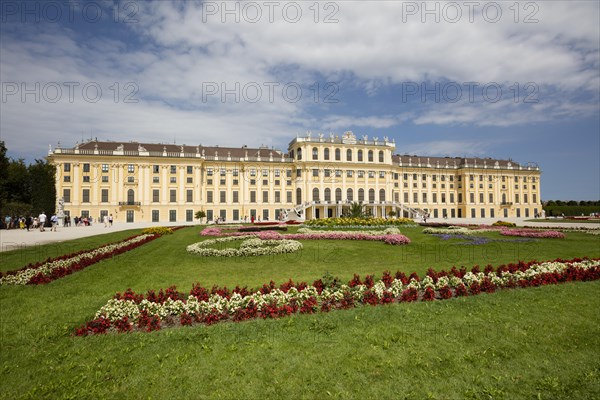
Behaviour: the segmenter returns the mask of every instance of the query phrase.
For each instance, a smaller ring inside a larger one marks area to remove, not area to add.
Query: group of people
[[[28,231],[32,229],[38,229],[45,232],[45,228],[51,228],[52,232],[57,230],[59,219],[55,212],[49,219],[43,210],[37,217],[27,216],[14,216],[6,215],[3,221],[1,224],[3,229],[25,229]],[[76,216],[72,218],[68,215],[63,216],[63,226],[68,227],[72,226],[72,222],[76,226],[90,226],[93,222],[93,218],[84,216]],[[111,214],[103,216],[102,219],[106,228],[113,225],[113,216]]]

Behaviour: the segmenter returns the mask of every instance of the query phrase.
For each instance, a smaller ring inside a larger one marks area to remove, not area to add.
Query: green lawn
[[[430,303],[397,304],[312,315],[297,315],[287,318],[169,329],[151,333],[116,334],[77,338],[70,336],[72,329],[90,319],[111,296],[130,287],[139,292],[176,285],[180,290],[187,291],[195,281],[207,286],[257,286],[272,280],[279,283],[292,279],[311,283],[327,271],[348,281],[354,273],[380,275],[385,270],[424,273],[430,266],[436,269],[512,262],[583,256],[600,257],[600,237],[579,233],[568,233],[565,240],[545,239],[530,243],[491,243],[480,246],[464,246],[422,234],[422,228],[400,228],[414,242],[407,246],[391,246],[376,242],[303,241],[303,253],[241,259],[204,258],[187,254],[184,247],[199,240],[198,227],[181,230],[45,286],[0,287],[1,398],[311,398],[549,398],[600,398],[600,282],[584,282],[508,291]],[[140,231],[128,231],[40,247],[34,250],[0,253],[0,268],[5,271],[17,268],[33,261],[126,238]],[[485,233],[488,237],[508,239],[496,233]]]

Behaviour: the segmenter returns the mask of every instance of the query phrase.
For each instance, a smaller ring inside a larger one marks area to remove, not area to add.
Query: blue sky
[[[600,198],[600,119],[599,2],[593,1],[480,2],[475,7],[463,2],[338,1],[334,2],[193,2],[91,1],[67,2],[3,1],[0,12],[0,76],[2,83],[0,132],[11,157],[32,160],[47,155],[48,145],[70,147],[84,139],[234,146],[266,145],[285,150],[291,138],[308,131],[339,134],[349,130],[360,136],[395,138],[399,154],[510,158],[520,163],[535,162],[542,168],[542,199],[596,200]]]

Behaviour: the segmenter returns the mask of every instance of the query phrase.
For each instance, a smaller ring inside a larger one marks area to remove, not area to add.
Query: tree
[[[36,159],[34,164],[32,164],[28,167],[31,191],[31,203],[34,214],[44,210],[48,213],[55,213],[56,203],[56,198],[55,177],[56,167],[50,164],[45,160],[40,160]]]
[[[388,212],[388,216],[392,218],[396,216],[398,214],[394,211],[392,210]]]
[[[364,216],[364,207],[362,203],[363,202],[352,202],[350,206],[350,217],[355,218],[360,218]]]
[[[201,210],[195,213],[195,218],[201,221],[199,222],[202,223],[202,221],[206,216],[206,215],[205,211]]]

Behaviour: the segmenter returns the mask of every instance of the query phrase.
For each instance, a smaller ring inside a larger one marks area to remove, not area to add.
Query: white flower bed
[[[193,254],[210,257],[228,257],[257,256],[270,255],[296,252],[302,249],[303,245],[299,241],[285,239],[277,240],[263,240],[253,235],[247,235],[243,236],[233,236],[207,240],[187,246],[187,251]],[[238,240],[243,240],[239,248],[214,249],[209,247],[221,243],[225,243]]]
[[[423,229],[422,233],[429,234],[445,234],[468,235],[472,235],[478,232],[468,228],[455,226],[451,226],[447,228],[436,228],[430,227]]]

